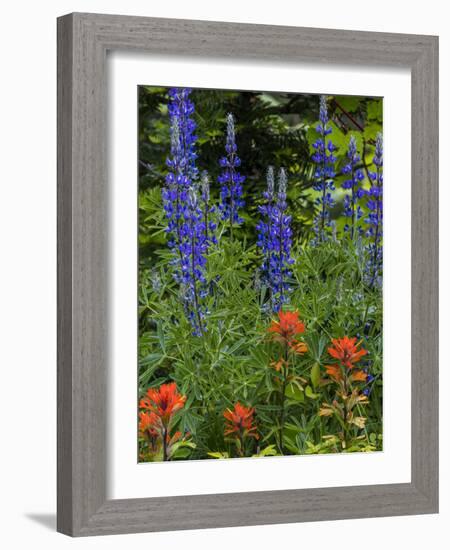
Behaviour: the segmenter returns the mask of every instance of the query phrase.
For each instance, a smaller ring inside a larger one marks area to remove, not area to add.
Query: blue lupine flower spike
[[[166,161],[169,171],[166,177],[165,186],[162,193],[164,208],[167,220],[167,231],[169,238],[169,246],[174,249],[181,244],[182,239],[181,232],[186,210],[187,191],[197,177],[195,143],[197,139],[195,132],[196,125],[192,117],[194,106],[189,97],[191,90],[187,88],[171,88],[169,92],[169,100],[168,109],[171,126],[171,146],[170,155]]]
[[[317,244],[326,240],[327,229],[331,227],[330,220],[330,211],[335,203],[331,193],[335,189],[334,184],[336,158],[333,153],[337,149],[328,137],[332,132],[332,128],[329,121],[326,98],[323,94],[320,98],[319,121],[315,131],[320,135],[313,145],[314,151],[312,159],[316,165],[313,188],[319,195],[315,201],[318,212],[314,219],[313,226],[315,237],[312,243]]]
[[[269,168],[267,176],[267,189],[264,195],[267,203],[259,208],[264,217],[258,225],[258,244],[264,255],[262,266],[263,279],[270,292],[272,309],[276,312],[280,310],[284,303],[288,302],[290,290],[289,281],[292,275],[290,268],[294,261],[291,257],[292,238],[291,221],[291,216],[287,215],[287,175],[284,168],[279,169],[278,186],[276,196],[274,190],[274,174],[273,169]]]
[[[375,166],[375,171],[370,173],[371,187],[367,193],[368,197],[367,205],[369,212],[366,221],[368,225],[367,234],[370,243],[367,245],[368,259],[366,270],[366,281],[370,287],[381,286],[382,282],[383,254],[382,238],[383,236],[383,138],[380,132],[376,139],[375,151],[373,159],[373,163]]]
[[[261,219],[256,227],[257,231],[257,244],[263,254],[263,258],[261,266],[261,283],[268,288],[270,293],[272,292],[269,274],[270,266],[270,259],[272,254],[271,245],[272,224],[273,210],[275,202],[275,176],[273,166],[268,166],[266,178],[267,184],[266,190],[263,193],[264,203],[258,207],[259,211],[261,215]]]
[[[363,212],[358,202],[364,196],[364,190],[360,187],[364,177],[363,171],[358,168],[362,158],[358,155],[355,137],[352,135],[350,138],[347,154],[347,164],[342,168],[342,173],[349,177],[342,183],[342,188],[346,190],[350,190],[350,193],[345,195],[344,204],[344,215],[349,218],[349,223],[345,225],[344,230],[349,233],[352,240],[355,235],[358,222],[363,217]],[[359,234],[361,234],[360,228],[358,227]]]
[[[221,187],[219,208],[221,213],[222,220],[228,222],[230,230],[230,237],[232,240],[233,232],[233,226],[242,224],[243,220],[239,215],[239,209],[245,205],[243,198],[242,200],[243,189],[242,185],[245,180],[245,176],[241,175],[238,169],[241,164],[241,160],[237,154],[237,150],[234,117],[230,112],[227,116],[227,128],[225,149],[226,155],[219,160],[222,171],[218,178]]]
[[[194,113],[194,104],[189,98],[191,90],[187,88],[171,88],[169,92],[168,110],[171,124],[171,145],[170,154],[166,162],[169,169],[162,194],[167,223],[168,244],[173,251],[174,278],[180,284],[180,294],[186,315],[191,324],[194,335],[201,335],[205,330],[204,322],[205,310],[202,301],[206,294],[206,280],[205,271],[208,242],[206,234],[204,203],[209,203],[209,187],[202,184],[202,201],[199,201],[198,193],[195,143],[197,139],[195,132],[196,125],[192,117]]]

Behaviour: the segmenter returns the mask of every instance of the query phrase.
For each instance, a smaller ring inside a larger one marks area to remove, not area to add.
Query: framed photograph
[[[141,462],[286,456],[325,453],[382,451],[382,341],[383,127],[382,98],[220,90],[139,86],[139,98],[139,458]]]
[[[438,41],[437,37],[71,13],[58,20],[58,531],[76,536],[430,513],[438,512],[438,190]]]

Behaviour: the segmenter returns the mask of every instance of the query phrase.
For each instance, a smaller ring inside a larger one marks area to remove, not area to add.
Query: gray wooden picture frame
[[[58,479],[57,530],[72,536],[237,526],[430,513],[438,512],[438,37],[199,21],[75,13],[58,18]],[[108,360],[108,190],[106,144],[106,53],[110,50],[132,50],[154,54],[227,57],[277,61],[352,64],[410,68],[412,76],[412,242],[404,244],[412,247],[412,479],[410,483],[118,500],[107,500],[106,445],[107,422],[106,407]]]

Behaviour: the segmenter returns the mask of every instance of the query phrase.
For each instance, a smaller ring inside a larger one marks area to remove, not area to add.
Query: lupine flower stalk
[[[163,204],[167,220],[167,226],[166,231],[169,236],[168,244],[170,248],[176,248],[177,244],[181,242],[181,235],[180,237],[181,226],[184,220],[184,207],[187,195],[187,191],[189,180],[184,174],[185,168],[185,159],[181,152],[179,126],[179,120],[175,117],[171,122],[171,153],[166,162],[171,171],[167,175],[165,181],[166,185],[162,191]]]
[[[314,175],[314,181],[313,189],[320,193],[315,202],[318,207],[318,213],[314,221],[314,231],[316,235],[316,242],[320,242],[326,240],[326,231],[330,224],[330,210],[335,204],[331,194],[334,189],[335,166],[336,158],[333,154],[336,148],[330,139],[326,138],[333,132],[329,122],[326,98],[323,94],[320,99],[319,123],[316,128],[319,137],[313,145],[315,151],[312,156],[312,160],[316,163],[316,169]]]
[[[221,213],[222,220],[228,221],[230,230],[231,239],[233,235],[233,226],[242,224],[243,220],[239,215],[239,209],[245,204],[242,198],[243,191],[242,184],[245,180],[245,176],[241,175],[238,170],[239,166],[241,165],[241,161],[237,154],[234,118],[230,112],[227,116],[227,130],[225,150],[226,150],[226,155],[220,159],[219,164],[223,170],[217,179],[221,186],[221,190],[220,195],[221,201],[219,206]]]
[[[273,211],[275,204],[275,176],[273,167],[269,166],[267,170],[267,177],[266,175],[267,187],[263,193],[263,197],[266,202],[258,208],[262,218],[257,225],[257,244],[263,255],[263,261],[261,267],[262,282],[271,290],[270,277],[270,270],[272,251],[272,238],[271,240],[273,217]]]
[[[279,173],[277,194],[275,204],[272,209],[268,237],[268,248],[271,252],[269,261],[268,272],[268,277],[272,295],[273,310],[276,312],[288,301],[288,296],[290,291],[289,280],[292,274],[290,268],[294,261],[291,256],[292,238],[292,230],[290,226],[291,216],[286,214],[287,208],[287,176],[284,168],[281,168]]]
[[[169,92],[168,110],[171,123],[171,150],[167,162],[169,172],[166,178],[166,185],[163,191],[163,203],[168,222],[169,246],[174,250],[175,256],[172,262],[175,266],[174,278],[179,284],[186,314],[192,325],[194,334],[199,335],[204,332],[203,319],[205,311],[201,304],[201,298],[204,297],[206,254],[207,248],[206,229],[203,212],[200,206],[197,191],[197,176],[195,144],[197,138],[194,133],[196,125],[192,117],[194,110],[194,103],[188,98],[191,90],[187,88],[171,88]],[[207,189],[202,185],[202,197]],[[205,197],[209,202],[209,189]]]
[[[195,134],[196,124],[192,117],[195,111],[195,105],[189,97],[192,91],[190,88],[170,88],[169,93],[170,101],[168,105],[169,116],[172,123],[177,120],[178,124],[180,141],[179,146],[185,175],[193,181],[198,177],[198,170],[196,166],[197,155],[195,149],[195,144],[198,138]]]
[[[184,288],[184,305],[187,316],[193,328],[193,333],[198,336],[204,333],[205,328],[203,324],[203,320],[205,315],[205,310],[201,302],[206,295],[206,280],[205,273],[206,259],[205,255],[207,251],[208,244],[206,239],[202,208],[200,208],[197,193],[194,188],[190,188],[188,194],[188,205],[186,215],[186,221],[183,233],[183,241],[180,247],[182,259],[181,264],[181,282]]]
[[[181,246],[182,236],[182,227],[184,223],[187,205],[187,192],[197,177],[195,143],[197,139],[195,132],[196,125],[192,117],[194,110],[194,103],[188,98],[191,92],[190,88],[170,88],[168,110],[170,119],[171,147],[170,154],[166,161],[169,171],[166,177],[165,186],[162,193],[164,209],[166,214],[168,224],[166,230],[169,235],[169,247],[174,248]]]
[[[343,174],[348,175],[348,179],[343,182],[342,189],[351,190],[351,193],[345,195],[344,204],[344,213],[350,220],[350,224],[346,224],[344,229],[349,232],[352,240],[354,237],[358,220],[362,217],[363,213],[358,201],[364,194],[364,190],[359,186],[364,177],[362,170],[357,167],[362,158],[358,155],[355,137],[352,135],[350,138],[347,154],[348,163],[342,169]]]
[[[376,170],[370,174],[371,178],[371,187],[367,193],[368,197],[367,206],[370,212],[367,218],[368,227],[367,234],[370,240],[368,247],[369,260],[367,267],[367,278],[369,286],[381,285],[381,280],[383,260],[382,238],[383,230],[383,139],[381,132],[376,137],[375,153],[373,159]]]

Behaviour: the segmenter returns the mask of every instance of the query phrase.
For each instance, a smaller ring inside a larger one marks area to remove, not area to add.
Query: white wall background
[[[55,533],[56,441],[55,433],[56,387],[56,97],[56,16],[73,11],[83,11],[318,27],[440,35],[441,135],[441,281],[441,334],[446,336],[450,328],[445,306],[449,304],[449,232],[444,208],[450,199],[447,164],[450,141],[448,130],[450,87],[450,33],[445,3],[440,0],[397,2],[390,0],[350,0],[340,3],[333,0],[306,3],[295,0],[227,0],[223,2],[207,0],[173,0],[155,3],[135,0],[72,0],[47,0],[40,2],[16,0],[2,6],[0,37],[0,110],[0,381],[0,471],[1,543],[6,548],[42,547],[50,550],[57,548],[137,548],[141,546],[192,549],[215,548],[271,548],[283,545],[295,548],[326,546],[337,550],[351,545],[367,549],[392,548],[399,544],[413,550],[437,544],[440,539],[447,540],[450,515],[450,441],[448,434],[450,415],[445,397],[450,381],[447,352],[441,353],[441,514],[432,516],[376,519],[123,536],[72,540]]]

